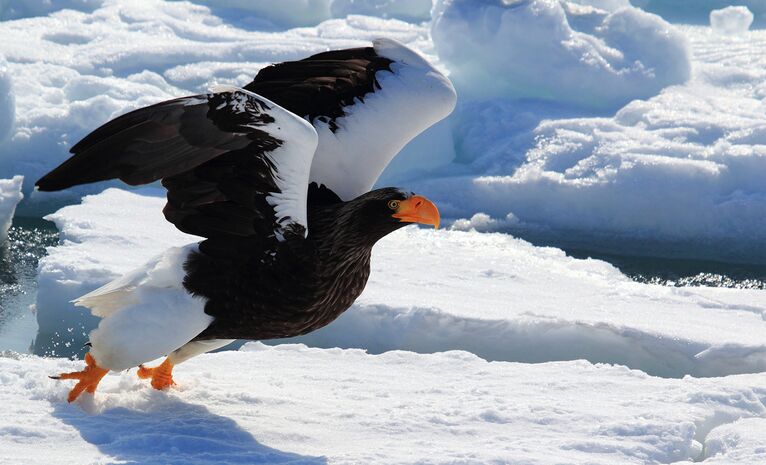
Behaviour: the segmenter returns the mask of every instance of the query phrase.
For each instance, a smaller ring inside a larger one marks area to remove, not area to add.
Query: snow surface
[[[241,85],[270,62],[301,58],[326,49],[366,45],[375,37],[391,37],[417,50],[463,85],[457,112],[409,145],[384,174],[384,184],[406,186],[435,199],[445,217],[459,218],[447,232],[407,228],[383,240],[374,251],[371,281],[357,303],[332,326],[295,340],[321,347],[363,348],[368,351],[247,344],[242,351],[202,355],[183,364],[176,373],[179,389],[157,393],[129,372],[107,375],[96,398],[65,404],[68,384],[48,380],[47,375],[82,368],[82,362],[5,353],[0,356],[0,464],[167,463],[347,463],[436,464],[687,463],[754,464],[766,462],[765,375],[766,367],[766,308],[763,291],[664,287],[634,283],[605,262],[569,258],[558,249],[536,247],[512,237],[471,231],[516,231],[599,245],[622,252],[766,262],[764,87],[766,32],[755,30],[726,36],[708,27],[674,27],[630,7],[626,0],[436,2],[431,26],[428,1],[338,0],[269,2],[186,2],[95,0],[0,0],[0,109],[0,174],[26,174],[28,195],[33,181],[66,157],[68,147],[99,124],[130,109],[222,84]],[[97,320],[67,302],[142,264],[169,247],[196,241],[163,221],[161,190],[143,189],[144,196],[112,189],[49,216],[61,230],[61,243],[41,262],[36,310],[40,328],[34,351],[62,356],[77,352]],[[710,10],[746,4],[760,28],[766,9],[762,1],[632,0],[665,18],[707,24]],[[33,193],[22,206],[23,213],[44,212],[104,188],[104,184],[57,195]],[[492,78],[469,76],[462,59],[486,63],[492,56],[525,59],[527,68],[546,71],[525,81],[524,68],[498,58]],[[545,48],[532,55],[512,39]],[[630,89],[613,76],[620,73],[636,85]],[[516,37],[510,23],[526,33]]]
[[[0,179],[0,243],[3,243],[7,238],[8,231],[12,223],[13,217],[17,206],[23,197],[22,191],[23,176],[15,176],[10,179]]]
[[[766,26],[766,2],[761,0],[641,0],[630,0],[630,3],[645,10],[659,15],[668,21],[680,23],[708,25],[709,14],[714,10],[721,9],[734,5],[747,7],[755,16],[755,26],[759,28]]]
[[[350,15],[365,15],[386,18],[395,18],[412,22],[421,22],[430,20],[432,0],[254,0],[192,0],[192,2],[209,6],[215,14],[226,17],[233,22],[243,27],[265,29],[265,30],[304,26],[314,26],[323,21],[333,18],[344,18]]]
[[[7,142],[0,146],[0,173],[19,173],[26,176],[25,193],[31,193],[34,181],[68,157],[68,149],[87,133],[112,118],[130,110],[175,97],[202,92],[217,84],[243,86],[263,67],[273,62],[299,59],[325,50],[369,45],[373,39],[380,37],[392,38],[418,50],[434,61],[427,27],[406,23],[398,20],[359,16],[327,20],[315,27],[273,32],[238,28],[216,15],[207,7],[186,2],[163,2],[159,0],[128,2],[110,0],[91,13],[62,9],[46,16],[0,22],[0,54],[7,62],[7,76],[13,76],[13,92],[16,98],[16,119]],[[104,186],[87,186],[62,194],[31,194],[21,208],[26,215],[49,213],[57,207],[76,200],[80,194],[100,192]],[[418,167],[429,168],[446,160],[443,152],[423,157],[416,153],[404,153],[403,158],[415,159]],[[446,162],[452,159],[451,144],[441,142],[435,146],[448,147]],[[8,79],[0,77],[0,97]],[[0,128],[5,127],[3,114],[0,118]],[[278,3],[287,7],[296,1]],[[267,2],[252,2],[254,7]]]
[[[5,142],[9,135],[13,127],[15,115],[15,101],[12,86],[12,81],[11,76],[7,69],[7,65],[0,54],[0,143]]]
[[[0,21],[3,21],[34,16],[40,16],[64,9],[70,9],[88,12],[91,12],[103,4],[103,0],[3,0],[0,3]]]
[[[747,32],[753,22],[754,15],[745,6],[730,6],[719,10],[715,10],[710,13],[710,22],[711,26],[715,31],[727,34],[741,34]]]
[[[154,391],[131,371],[105,376],[95,397],[85,396],[76,404],[66,404],[67,383],[47,379],[49,374],[79,369],[82,362],[27,356],[0,357],[0,398],[5,408],[0,420],[0,464],[54,465],[115,462],[206,464],[258,463],[315,464],[542,464],[657,464],[705,458],[704,443],[714,455],[713,463],[753,465],[763,458],[763,429],[766,395],[764,374],[710,379],[662,379],[617,366],[597,365],[582,361],[529,364],[486,361],[466,352],[454,351],[427,355],[398,351],[373,356],[360,350],[320,349],[296,345],[266,346],[254,342],[237,351],[201,355],[176,368],[177,388],[166,392]]]
[[[766,435],[766,418],[744,418],[731,423],[725,423],[711,430],[705,438],[705,455],[708,459],[705,463],[721,464],[744,463],[753,464],[766,463],[766,448],[763,443],[763,439]]]
[[[766,30],[726,37],[707,27],[674,27],[619,0],[499,2],[458,0],[436,2],[434,25],[354,15],[301,28],[263,31],[255,24],[237,22],[236,2],[211,8],[187,2],[72,1],[63,5],[84,10],[59,9],[59,2],[7,2],[5,11],[27,5],[49,15],[0,22],[0,52],[7,72],[0,72],[0,105],[11,106],[15,96],[15,111],[0,112],[0,135],[5,132],[6,142],[0,145],[0,173],[25,175],[26,200],[19,207],[24,215],[48,213],[86,193],[101,192],[103,184],[50,195],[31,192],[32,182],[69,156],[66,149],[95,127],[125,111],[180,95],[196,93],[216,84],[243,85],[261,68],[271,62],[301,58],[326,49],[368,45],[374,37],[391,37],[418,51],[461,85],[456,113],[411,142],[384,173],[380,183],[415,190],[438,202],[445,218],[470,218],[479,212],[488,215],[497,230],[548,237],[554,242],[572,241],[611,252],[765,263],[766,199],[763,108]],[[389,16],[399,1],[336,1],[329,5]],[[490,69],[492,76],[478,76],[471,63]],[[251,13],[260,15],[259,2],[253,2]]]
[[[558,249],[537,247],[506,235],[453,231],[435,231],[410,227],[384,238],[373,250],[372,273],[366,289],[351,309],[330,326],[295,340],[322,347],[361,347],[377,353],[400,348],[424,353],[454,349],[467,350],[486,359],[532,362],[585,359],[595,362],[619,363],[660,376],[715,376],[766,370],[766,304],[763,291],[704,288],[675,288],[635,283],[603,261],[571,259]],[[37,303],[39,332],[35,352],[62,355],[77,352],[86,340],[85,335],[94,325],[94,319],[66,302],[142,265],[165,248],[193,242],[196,238],[179,232],[161,216],[164,198],[144,196],[111,188],[100,195],[86,197],[82,205],[67,207],[48,217],[61,230],[62,245],[50,249],[48,256],[41,259]],[[114,205],[122,206],[121,215],[115,219]]]
[[[629,6],[617,7],[618,2],[594,2],[608,10],[578,3],[543,0],[507,2],[496,0],[439,0],[434,7],[435,13],[432,33],[437,52],[449,70],[458,90],[470,98],[533,98],[597,109],[616,109],[636,98],[646,98],[655,95],[664,87],[686,81],[690,74],[689,54],[684,36],[659,17]]]
[[[40,260],[38,279],[38,291],[35,308],[39,328],[34,351],[53,355],[75,353],[86,341],[83,332],[94,328],[98,321],[87,309],[75,307],[70,301],[85,294],[118,277],[142,266],[151,258],[160,254],[171,247],[198,241],[198,237],[185,234],[168,225],[162,214],[164,200],[149,197],[146,202],[136,202],[124,192],[110,189],[96,197],[85,197],[81,206],[68,206],[45,218],[54,222],[59,230],[63,231],[60,245],[49,249],[47,256]],[[88,211],[87,216],[80,216],[75,212],[83,208]],[[119,215],[115,215],[115,205],[119,205]]]
[[[709,28],[685,26],[680,29],[691,43],[693,71],[691,79],[685,84],[667,87],[654,98],[632,101],[611,116],[588,117],[578,110],[555,103],[502,98],[484,102],[471,101],[460,104],[452,120],[458,162],[427,179],[411,182],[409,187],[436,200],[446,217],[469,218],[479,211],[499,221],[511,214],[518,221],[504,230],[531,235],[538,234],[577,246],[598,247],[611,252],[766,263],[766,183],[766,140],[764,136],[764,66],[766,31],[752,31],[744,36],[728,36],[715,33]]]

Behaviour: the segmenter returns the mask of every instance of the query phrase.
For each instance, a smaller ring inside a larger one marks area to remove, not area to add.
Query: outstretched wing
[[[317,145],[317,134],[310,124],[271,101],[244,89],[220,88],[214,92],[171,100],[130,112],[107,123],[91,133],[71,149],[73,156],[37,182],[38,189],[45,191],[59,190],[80,184],[118,178],[131,185],[140,185],[161,179],[168,192],[168,203],[164,211],[166,218],[184,232],[210,238],[258,235],[263,238],[271,237],[281,241],[289,234],[305,236],[307,232],[306,200],[311,162]]]
[[[370,47],[324,52],[299,61],[276,64],[263,69],[245,88],[268,98],[294,113],[311,121],[319,134],[319,144],[312,164],[310,180],[327,186],[344,200],[349,200],[368,191],[395,155],[414,137],[452,112],[456,102],[456,93],[449,80],[417,53],[392,39],[377,39]]]

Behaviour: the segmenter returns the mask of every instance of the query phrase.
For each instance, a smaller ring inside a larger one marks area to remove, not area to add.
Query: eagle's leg
[[[193,357],[209,351],[217,349],[233,342],[233,339],[215,339],[207,340],[191,341],[172,352],[159,366],[151,368],[139,366],[138,374],[139,378],[145,379],[152,378],[151,384],[156,389],[165,389],[175,384],[172,378],[172,371],[175,366]]]
[[[162,390],[170,387],[175,384],[172,377],[172,372],[174,365],[170,360],[169,356],[159,365],[155,367],[147,367],[140,365],[137,373],[139,378],[144,379],[151,378],[151,384],[155,389]]]
[[[79,372],[63,373],[57,376],[52,376],[51,378],[60,380],[71,379],[75,379],[79,381],[68,394],[68,402],[72,402],[78,398],[83,391],[93,394],[96,390],[99,383],[109,370],[98,366],[93,356],[89,353],[85,355],[86,368]]]

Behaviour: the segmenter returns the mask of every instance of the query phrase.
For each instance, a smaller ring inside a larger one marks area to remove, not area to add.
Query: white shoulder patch
[[[282,142],[278,148],[265,154],[274,166],[272,175],[280,191],[267,196],[267,201],[274,209],[279,228],[275,233],[278,240],[283,240],[283,233],[292,222],[304,227],[304,235],[307,234],[308,227],[307,216],[307,195],[311,165],[318,143],[318,134],[310,123],[266,98],[246,90],[230,86],[214,86],[215,92],[231,92],[259,100],[269,107],[268,113],[275,121],[257,128],[266,132]]]

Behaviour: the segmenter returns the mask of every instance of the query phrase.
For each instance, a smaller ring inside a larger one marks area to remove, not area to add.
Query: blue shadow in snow
[[[322,465],[328,464],[326,458],[305,456],[268,447],[263,445],[231,419],[213,413],[203,406],[185,403],[177,399],[169,397],[151,403],[147,411],[122,408],[109,409],[97,414],[87,414],[79,405],[54,404],[53,415],[78,430],[84,440],[96,446],[103,453],[113,458],[116,462],[134,465],[239,464]]]

